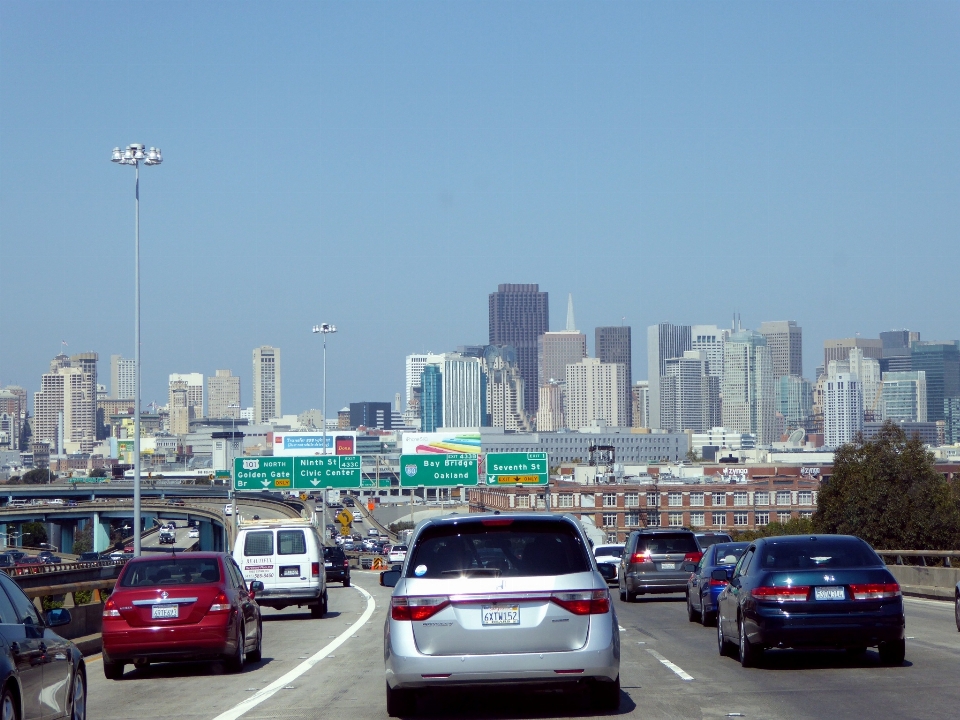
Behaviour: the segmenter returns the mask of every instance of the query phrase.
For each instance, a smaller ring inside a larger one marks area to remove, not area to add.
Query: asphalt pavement
[[[874,650],[859,658],[840,652],[767,651],[763,668],[742,669],[736,660],[718,656],[714,629],[687,622],[683,595],[646,596],[636,603],[615,602],[622,637],[621,704],[617,715],[641,718],[744,718],[796,720],[806,718],[943,718],[957,716],[960,698],[956,672],[960,658],[960,643],[950,603],[907,598],[907,660],[903,667],[882,667]],[[306,609],[264,610],[264,659],[238,674],[226,674],[217,663],[161,665],[138,671],[129,666],[122,681],[105,681],[99,660],[89,659],[89,716],[101,720],[124,720],[131,717],[175,717],[179,720],[253,720],[334,717],[360,720],[385,718],[382,631],[390,591],[378,586],[376,573],[353,570],[353,587],[329,586],[329,613],[324,619],[312,619]],[[481,692],[436,692],[420,700],[419,715],[435,718],[515,718],[594,717],[584,698],[574,695],[485,691]]]

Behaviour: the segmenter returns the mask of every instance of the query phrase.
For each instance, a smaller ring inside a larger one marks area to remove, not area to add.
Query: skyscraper
[[[48,442],[52,451],[62,455],[68,451],[67,443],[77,443],[76,451],[89,452],[96,440],[96,353],[83,353],[70,357],[60,354],[51,361],[49,372],[41,376],[41,391],[35,393],[34,408],[34,442]],[[61,413],[63,422],[61,435],[60,417]]]
[[[632,345],[631,328],[627,326],[604,326],[595,328],[595,355],[603,363],[616,363],[622,365],[628,388],[632,388]],[[627,425],[632,424],[632,407],[628,407]]]
[[[135,360],[123,358],[121,355],[111,355],[111,376],[110,399],[131,399],[135,398]]]
[[[713,325],[692,325],[691,330],[691,349],[703,352],[707,363],[707,370],[708,374],[722,380],[723,374],[723,349],[725,341],[731,335],[731,330]]]
[[[406,356],[405,364],[405,379],[406,401],[406,408],[412,408],[415,397],[415,391],[421,387],[421,376],[424,368],[428,362],[429,353],[417,353]]]
[[[802,376],[802,328],[798,327],[796,321],[772,321],[762,322],[758,332],[765,337],[770,350],[773,370],[775,377],[779,378],[786,375]]]
[[[788,431],[799,428],[810,429],[812,425],[813,397],[813,386],[809,381],[799,375],[788,375],[779,377],[778,410],[784,418],[785,426]]]
[[[253,350],[253,390],[254,422],[258,424],[281,415],[281,354],[279,348],[268,346],[262,346]]]
[[[887,420],[914,422],[927,422],[927,408],[926,379],[924,371],[912,371],[908,372],[887,372],[882,375],[882,391],[881,420]]]
[[[664,429],[674,432],[689,430],[695,432],[704,432],[720,424],[719,379],[707,373],[707,360],[703,351],[691,350],[685,352],[683,357],[666,359],[664,374],[661,378],[661,418]]]
[[[733,333],[725,344],[722,413],[723,426],[737,432],[755,434],[760,445],[767,445],[778,439],[776,433],[776,386],[769,349],[763,336],[756,332],[746,330]]]
[[[549,305],[547,292],[540,292],[538,284],[499,284],[497,292],[489,294],[489,345],[510,345],[517,349],[517,363],[524,382],[524,405],[527,413],[532,415],[536,412],[538,405],[538,337],[549,330]]]
[[[631,390],[632,400],[631,404],[632,410],[632,427],[644,428],[649,427],[649,382],[645,380],[635,382]]]
[[[508,430],[528,432],[533,430],[535,425],[534,418],[524,411],[524,383],[516,362],[516,350],[510,346],[501,347],[487,346],[484,351],[482,359],[484,375],[486,379],[486,408],[487,422],[483,423]]]
[[[851,349],[861,349],[865,357],[873,358],[879,360],[883,355],[882,343],[880,339],[874,339],[856,337],[852,338],[824,340],[824,373],[828,368],[831,360],[847,361]]]
[[[573,430],[591,426],[600,420],[610,426],[623,427],[626,421],[629,395],[621,365],[613,363],[602,363],[596,358],[585,358],[578,363],[569,365],[567,369],[567,387],[564,396],[564,414],[567,426]]]
[[[536,429],[540,432],[554,432],[562,429],[565,425],[563,414],[563,394],[560,382],[553,382],[540,386],[539,393],[539,406],[536,417]]]
[[[827,447],[838,447],[843,444],[851,442],[857,434],[863,430],[863,397],[859,382],[855,374],[842,372],[835,374],[828,373],[825,383],[824,398],[824,442]]]
[[[444,355],[442,374],[443,427],[479,427],[485,424],[486,408],[486,381],[480,358],[464,357],[454,353]]]
[[[691,326],[676,326],[670,323],[662,323],[648,327],[647,338],[649,397],[649,428],[662,429],[660,397],[660,377],[665,374],[667,358],[682,357],[684,352],[692,349]]]
[[[437,364],[426,364],[422,372],[420,384],[421,388],[421,429],[425,432],[433,432],[443,425],[443,383],[441,367]]]
[[[231,370],[216,370],[215,376],[207,378],[207,399],[208,405],[207,416],[211,418],[239,418],[241,394],[239,377],[233,376]]]
[[[945,420],[945,408],[944,401],[953,398],[960,397],[960,341],[938,342],[916,341],[911,344],[911,366],[913,371],[925,371],[927,398],[927,422],[934,422]]]
[[[1,388],[0,393],[0,448],[12,450],[20,450],[22,416],[25,410],[20,396],[12,392],[7,388]]]
[[[173,394],[175,388],[186,390],[186,405],[189,409],[190,419],[196,419],[204,416],[203,408],[204,402],[204,379],[202,373],[173,373],[169,374],[168,391],[168,400],[170,407],[174,407]]]
[[[907,330],[882,331],[879,336],[882,346],[881,371],[885,373],[890,372],[908,372],[912,370],[910,344],[920,340],[920,333]]]

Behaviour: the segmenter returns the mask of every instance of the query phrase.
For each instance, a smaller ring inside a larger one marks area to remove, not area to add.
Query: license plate
[[[280,567],[280,577],[299,577],[300,573],[300,569],[299,566],[289,566],[285,567]]]
[[[833,586],[835,587],[815,587],[814,592],[814,596],[815,600],[845,600],[845,591],[843,587]]]
[[[332,563],[330,562],[326,562],[325,564],[325,568],[330,568],[332,567]]]
[[[661,569],[675,569],[676,565],[675,563],[671,562],[664,562],[662,563],[661,564]]]
[[[153,605],[151,608],[151,613],[152,619],[171,618],[177,618],[179,615],[179,606],[174,604],[175,605]]]
[[[482,624],[486,626],[491,625],[520,625],[519,610],[519,605],[507,606],[494,606],[484,605],[482,608]]]

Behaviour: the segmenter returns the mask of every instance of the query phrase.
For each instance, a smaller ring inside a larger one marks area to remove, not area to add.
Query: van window
[[[279,530],[277,534],[278,536],[278,555],[284,555],[304,554],[307,552],[304,532],[301,530]]]
[[[273,555],[273,531],[257,531],[247,533],[244,544],[244,556],[260,556]]]

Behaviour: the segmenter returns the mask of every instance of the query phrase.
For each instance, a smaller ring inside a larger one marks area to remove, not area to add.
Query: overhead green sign
[[[478,482],[478,454],[444,454],[430,454],[400,455],[400,487],[443,487],[476,486]]]
[[[362,480],[361,473],[361,455],[327,455],[325,456],[303,457],[294,458],[295,462],[294,485],[295,489],[357,489],[361,487]]]
[[[294,475],[294,457],[268,457],[249,458],[245,457],[235,458],[234,469],[234,480],[233,485],[235,490],[292,490]]]
[[[548,459],[546,453],[488,453],[486,457],[486,485],[547,485],[549,480]]]

